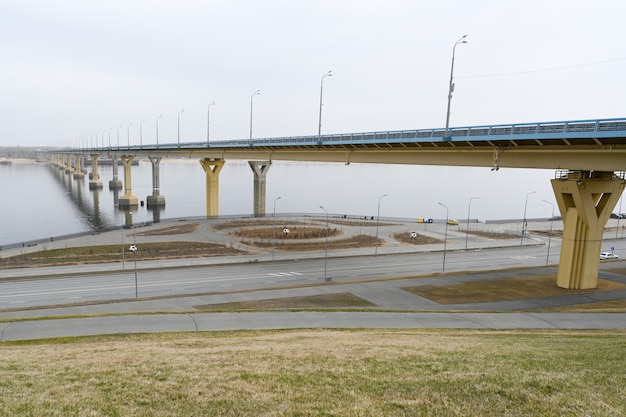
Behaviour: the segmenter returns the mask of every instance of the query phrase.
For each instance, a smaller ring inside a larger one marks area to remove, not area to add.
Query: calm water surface
[[[363,216],[376,216],[380,202],[380,217],[399,217],[411,219],[419,217],[446,218],[446,210],[439,202],[448,206],[450,218],[467,219],[470,199],[476,197],[471,204],[471,217],[481,220],[522,219],[527,193],[538,191],[528,196],[527,218],[549,217],[553,208],[543,201],[555,202],[549,181],[554,175],[554,171],[540,170],[502,169],[494,173],[488,168],[465,168],[385,165],[274,162],[267,175],[266,213],[271,214],[276,203],[276,213],[323,213],[319,206],[323,206],[332,214],[345,214]],[[104,189],[89,191],[88,178],[78,180],[47,164],[16,164],[0,166],[0,245],[4,245],[118,226],[123,222],[123,214],[115,205],[117,191],[108,190],[108,182],[112,177],[112,166],[99,166]],[[163,160],[160,166],[161,194],[165,196],[166,206],[158,214],[141,205],[133,215],[133,223],[173,218],[206,216],[205,173],[197,160]],[[220,215],[251,215],[253,203],[253,174],[246,161],[227,161],[220,175]],[[133,193],[142,202],[152,193],[151,164],[142,160],[133,170]],[[120,180],[124,172],[120,166]]]

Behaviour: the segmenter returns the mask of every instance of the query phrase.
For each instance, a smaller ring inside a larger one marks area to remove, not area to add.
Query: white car
[[[619,256],[611,252],[601,252],[600,255],[600,260],[613,259],[618,259],[619,257]]]

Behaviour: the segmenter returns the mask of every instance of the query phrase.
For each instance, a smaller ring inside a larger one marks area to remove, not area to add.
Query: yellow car
[[[448,225],[459,225],[459,224],[458,220],[453,219],[449,219],[447,222]]]

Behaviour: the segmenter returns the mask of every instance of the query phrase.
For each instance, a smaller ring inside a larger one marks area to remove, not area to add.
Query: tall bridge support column
[[[625,181],[617,177],[611,172],[585,171],[571,171],[562,177],[551,181],[559,209],[563,219],[564,226],[559,267],[557,275],[557,285],[562,288],[573,289],[588,289],[597,287],[599,263],[604,228],[624,189]]]
[[[119,208],[134,208],[138,206],[138,201],[137,197],[132,195],[132,188],[131,165],[134,158],[133,156],[127,156],[125,155],[120,157],[123,163],[124,171],[124,195],[119,198]]]
[[[199,160],[206,174],[206,211],[207,217],[217,217],[219,214],[219,174],[224,165],[225,161],[205,158],[206,159]]]
[[[118,163],[116,154],[111,156],[112,160],[112,163],[113,179],[109,181],[109,189],[112,190],[119,190],[123,188],[122,182],[119,180],[118,175]]]
[[[92,166],[92,174],[91,179],[89,182],[89,189],[97,189],[102,188],[102,183],[99,176],[98,167],[98,160],[100,155],[96,154],[92,154],[91,156]]]
[[[73,155],[75,170],[73,174],[73,178],[76,179],[82,179],[84,178],[84,174],[82,171],[81,163],[82,157],[82,155],[76,154],[78,155]]]
[[[254,174],[253,216],[257,217],[261,217],[265,216],[266,208],[266,175],[271,165],[271,161],[248,161],[249,164]]]
[[[152,195],[147,196],[147,206],[148,208],[156,206],[165,206],[165,197],[162,195],[160,195],[160,172],[159,168],[162,157],[149,157],[152,164],[152,180],[153,190]]]
[[[74,168],[72,166],[72,156],[70,155],[66,155],[64,158],[64,171],[66,174],[70,174],[74,172]]]

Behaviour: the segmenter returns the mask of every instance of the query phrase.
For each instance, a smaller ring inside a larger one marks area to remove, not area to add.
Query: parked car
[[[601,252],[600,255],[600,260],[614,259],[618,259],[620,257],[612,252]]]

